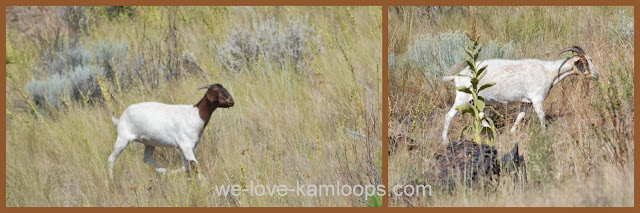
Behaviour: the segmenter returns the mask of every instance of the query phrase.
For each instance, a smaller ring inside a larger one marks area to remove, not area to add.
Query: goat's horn
[[[212,85],[204,85],[200,87],[196,90],[204,89],[207,89]]]
[[[569,51],[576,53],[579,55],[584,55],[584,50],[581,48],[577,46],[574,46],[566,48],[562,50],[561,50],[558,56],[559,56],[563,53]]]

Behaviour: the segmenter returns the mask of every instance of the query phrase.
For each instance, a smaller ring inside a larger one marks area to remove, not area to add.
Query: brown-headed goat
[[[181,149],[182,153],[183,168],[190,177],[190,169],[197,173],[196,165],[199,164],[195,157],[193,150],[197,145],[201,137],[202,133],[215,109],[219,108],[226,108],[234,106],[234,100],[227,90],[220,84],[204,85],[198,89],[208,89],[203,97],[196,105],[171,105],[154,102],[147,102],[130,105],[124,111],[119,119],[115,118],[113,114],[110,115],[113,123],[117,128],[118,135],[115,144],[114,149],[108,159],[109,165],[109,176],[113,179],[113,170],[114,164],[119,155],[127,146],[130,142],[135,141],[139,142],[145,145],[143,161],[153,166],[159,172],[165,173],[166,169],[159,165],[152,157],[155,147],[169,147]]]

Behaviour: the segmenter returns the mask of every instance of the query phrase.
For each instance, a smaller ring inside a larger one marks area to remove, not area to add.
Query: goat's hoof
[[[177,169],[170,171],[171,174],[175,174],[180,172],[184,172],[185,170],[185,168],[183,167],[179,169]]]
[[[449,141],[448,140],[444,140],[440,142],[442,143],[440,144],[444,145],[448,145]]]

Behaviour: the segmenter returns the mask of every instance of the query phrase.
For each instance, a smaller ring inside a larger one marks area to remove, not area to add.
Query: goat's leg
[[[520,111],[518,114],[514,124],[510,131],[510,133],[514,134],[518,125],[522,120],[524,118],[525,114],[529,107],[529,104],[527,103],[521,103],[520,107]]]
[[[535,111],[540,121],[542,132],[546,132],[545,119],[545,114],[543,110],[542,100],[537,100],[539,101],[533,101],[532,104]]]
[[[109,168],[109,175],[110,179],[113,179],[113,170],[115,162],[118,157],[121,153],[127,146],[130,142],[131,140],[126,139],[119,137],[118,138],[115,143],[113,152],[112,152],[108,158]]]
[[[168,170],[162,166],[154,160],[153,155],[154,149],[155,151],[155,146],[145,145],[145,147],[143,159],[144,162],[154,167],[157,172],[164,173]]]
[[[185,163],[185,167],[188,177],[191,177],[191,171],[193,171],[199,179],[203,179],[202,178],[199,173],[198,168],[198,161],[197,161],[193,152],[193,148],[189,147],[184,147],[180,149],[182,149],[183,155],[184,158],[183,163]]]
[[[458,112],[455,108],[456,106],[454,105],[446,115],[445,118],[444,126],[442,134],[442,142],[443,144],[447,144],[449,142],[448,139],[448,131],[450,123],[450,122],[455,116]]]
[[[447,144],[449,142],[448,137],[448,131],[450,124],[451,121],[455,116],[458,112],[456,109],[458,106],[470,100],[470,96],[465,93],[460,92],[456,92],[456,99],[453,105],[445,117],[444,126],[442,134],[442,142],[443,144]]]

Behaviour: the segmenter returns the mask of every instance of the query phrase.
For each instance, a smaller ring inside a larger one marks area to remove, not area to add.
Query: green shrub
[[[454,32],[450,31],[434,36],[430,34],[420,36],[408,50],[406,56],[406,64],[400,64],[398,57],[394,57],[394,66],[412,66],[419,69],[426,74],[438,77],[451,74],[454,72],[452,68],[456,65],[464,61],[467,56],[464,51],[466,45],[467,37],[465,34],[457,31]],[[488,40],[479,58],[481,60],[495,58],[501,58],[510,59],[518,57],[516,51],[515,45],[513,41],[505,43],[493,40]]]
[[[70,70],[63,74],[54,74],[47,80],[32,80],[27,84],[25,89],[31,96],[36,104],[41,105],[45,104],[45,101],[54,106],[59,107],[71,100],[81,100],[86,97],[99,97],[100,93],[97,82],[97,77],[103,72],[104,68],[93,65],[87,66],[78,66]]]
[[[292,69],[298,72],[305,72],[309,67],[309,63],[321,48],[313,48],[320,46],[319,35],[315,30],[313,25],[308,24],[308,17],[301,19],[289,20],[287,25],[280,24],[274,19],[270,19],[263,21],[256,21],[250,26],[243,25],[234,27],[227,33],[225,41],[221,42],[212,41],[210,46],[214,51],[218,53],[217,58],[223,69],[236,72],[251,70],[254,65],[259,64],[269,66],[273,64],[277,65],[280,70]]]
[[[127,62],[128,54],[128,42],[118,41],[102,41],[92,54],[91,47],[80,46],[75,43],[60,46],[54,51],[44,51],[44,59],[51,59],[42,61],[40,65],[34,68],[34,72],[39,79],[33,79],[26,85],[25,89],[33,99],[36,104],[42,106],[47,102],[56,107],[60,107],[64,102],[73,100],[78,101],[84,98],[95,98],[101,96],[101,91],[97,84],[97,76],[103,76],[115,83],[115,73],[119,73],[122,77],[123,68],[117,71],[112,66],[112,61],[117,61],[123,63]],[[125,78],[130,83],[132,79]],[[62,100],[66,98],[70,100]]]

